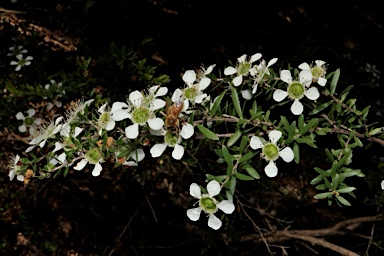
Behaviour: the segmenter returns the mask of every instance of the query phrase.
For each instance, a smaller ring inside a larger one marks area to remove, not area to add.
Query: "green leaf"
[[[234,107],[235,108],[236,112],[241,119],[243,119],[242,111],[241,108],[238,95],[237,90],[233,87],[231,87],[231,92],[232,100]]]
[[[256,179],[260,179],[260,176],[256,170],[249,164],[246,164],[241,167],[241,168],[246,170],[249,175]]]
[[[242,136],[242,139],[240,143],[239,152],[240,154],[244,154],[243,153],[249,142],[249,137],[245,135],[246,136]]]
[[[302,135],[306,133],[315,126],[316,127],[315,125],[317,124],[318,120],[317,118],[314,118],[312,119],[304,126],[300,132],[301,136]]]
[[[299,143],[304,143],[314,148],[318,148],[317,147],[314,143],[313,140],[307,137],[303,138],[296,138],[296,141]]]
[[[320,168],[316,167],[314,167],[315,171],[317,172],[324,177],[328,177],[332,175],[331,174],[325,171]]]
[[[208,181],[215,180],[219,182],[219,183],[223,181],[228,177],[227,175],[223,175],[215,176],[210,174],[206,174],[207,179]]]
[[[233,155],[232,156],[229,152],[228,148],[224,145],[222,145],[222,150],[223,156],[228,165],[233,165],[233,161],[236,159]]]
[[[298,127],[301,135],[303,133],[301,132],[304,127],[305,123],[304,125],[304,118],[303,114],[300,114],[298,118]]]
[[[341,188],[337,190],[337,192],[342,193],[347,193],[351,192],[357,188],[353,187],[344,187],[346,188]]]
[[[197,126],[200,132],[207,138],[213,140],[219,140],[219,137],[214,133],[207,128],[199,124],[197,124]]]
[[[248,152],[248,153],[244,155],[239,159],[239,163],[245,162],[249,160],[255,156],[255,155],[259,153],[256,152]]]
[[[320,193],[315,195],[314,198],[317,199],[323,199],[328,197],[332,195],[332,192],[326,192],[324,193]]]
[[[336,89],[337,85],[340,75],[340,69],[337,69],[333,74],[331,82],[330,89],[331,94],[334,94]]]
[[[242,133],[240,130],[237,130],[229,139],[227,143],[227,146],[230,147],[237,142],[237,140],[241,137]]]
[[[321,175],[319,175],[313,179],[310,183],[311,185],[315,185],[321,182],[322,180],[323,182],[324,177]]]
[[[336,195],[336,199],[341,203],[346,206],[351,206],[351,205],[346,199],[339,195]]]
[[[227,91],[228,90],[224,90],[216,99],[214,102],[210,111],[210,115],[211,117],[215,115],[220,105],[223,98]]]
[[[333,100],[331,100],[329,101],[319,105],[310,112],[309,115],[313,115],[318,113],[326,108],[333,103]]]
[[[331,152],[326,148],[325,147],[325,151],[326,155],[331,162],[334,162],[335,160],[335,159]]]
[[[243,180],[245,181],[249,180],[253,180],[254,178],[250,176],[237,172],[235,172],[235,177],[239,179],[239,180]]]
[[[67,165],[64,171],[63,176],[66,177],[68,173],[69,169],[69,165],[68,167]]]
[[[293,149],[294,155],[294,159],[297,165],[299,163],[300,159],[299,151],[299,147],[297,143],[295,142],[294,141]]]

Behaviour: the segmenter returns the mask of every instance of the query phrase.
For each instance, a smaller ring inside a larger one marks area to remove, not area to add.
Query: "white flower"
[[[93,170],[92,173],[93,176],[99,176],[102,169],[102,167],[100,163],[103,162],[103,159],[99,148],[96,147],[91,149],[84,155],[83,154],[83,159],[79,162],[77,164],[74,168],[76,170],[82,170],[86,165],[88,163],[95,165]]]
[[[262,60],[259,65],[255,65],[250,71],[251,76],[255,77],[254,78],[254,83],[252,87],[253,88],[252,93],[253,94],[255,94],[257,90],[258,84],[263,83],[266,75],[270,75],[269,67],[276,63],[278,59],[279,58],[272,58],[267,65],[265,60]]]
[[[208,226],[216,230],[218,230],[222,225],[221,220],[214,215],[220,208],[223,212],[227,214],[231,214],[235,209],[233,202],[226,200],[222,200],[221,202],[217,202],[217,200],[213,197],[220,193],[221,189],[220,185],[217,181],[213,180],[207,184],[207,194],[202,194],[200,187],[195,183],[190,184],[190,194],[195,198],[199,199],[198,204],[199,202],[199,207],[190,209],[187,210],[187,216],[193,221],[197,221],[200,216],[202,210],[208,215]]]
[[[112,119],[112,116],[110,111],[106,111],[107,103],[104,103],[98,110],[98,111],[100,114],[100,115],[97,121],[96,125],[99,130],[99,132],[98,132],[101,137],[102,134],[102,130],[104,129],[108,131],[114,129],[115,125],[115,120]]]
[[[232,84],[233,82],[234,86],[238,86],[242,84],[243,80],[243,76],[247,76],[249,73],[252,67],[252,63],[258,60],[262,57],[262,54],[259,53],[252,55],[248,61],[246,59],[247,55],[245,55],[245,54],[238,58],[238,63],[236,67],[228,66],[230,67],[225,68],[224,73],[226,76],[235,74],[237,75],[234,79],[233,77]]]
[[[16,119],[18,120],[22,120],[23,122],[23,124],[18,127],[18,130],[21,132],[25,132],[29,126],[29,134],[33,134],[35,129],[34,126],[35,125],[40,125],[41,123],[41,118],[35,118],[37,119],[32,118],[35,114],[36,113],[35,109],[31,109],[33,108],[27,110],[27,118],[22,112],[18,112],[16,115]]]
[[[268,134],[270,142],[263,143],[259,137],[255,136],[251,137],[250,145],[252,149],[257,149],[262,148],[262,157],[267,161],[269,161],[268,165],[265,167],[265,171],[268,177],[274,177],[278,174],[278,169],[274,162],[280,157],[287,163],[291,162],[294,158],[294,153],[290,147],[286,147],[281,150],[277,145],[278,140],[281,138],[282,134],[279,130],[273,130]]]
[[[12,61],[11,60],[10,65],[17,65],[15,69],[15,71],[19,71],[21,68],[21,67],[30,65],[31,63],[30,59],[31,60],[33,60],[33,57],[29,56],[28,56],[25,58],[24,59],[22,54],[18,54],[17,56],[16,54],[16,59],[17,57],[18,61]]]
[[[71,130],[65,130],[67,131],[62,134],[61,134],[64,138],[62,142],[55,142],[55,147],[53,151],[51,152],[56,152],[61,149],[72,149],[76,147],[73,142],[73,139],[77,137],[84,129],[83,128],[75,127],[75,128],[71,134],[70,131]],[[65,151],[58,156],[57,155],[57,160],[58,158],[59,162],[64,163],[65,160],[66,162],[66,156]]]
[[[62,82],[57,83],[55,80],[50,80],[50,84],[46,84],[44,88],[47,90],[51,90],[54,94],[54,105],[56,105],[59,109],[62,105],[62,102],[57,100],[59,98],[63,96],[64,93],[65,95],[65,91],[66,90],[62,89]],[[51,108],[52,110],[53,105],[50,101],[48,104],[47,102],[47,108],[48,112]]]
[[[14,156],[11,157],[9,165],[7,166],[9,170],[9,174],[8,175],[11,182],[14,178],[16,174],[17,175],[20,176],[19,171],[21,168],[21,167],[18,163],[20,159],[19,155],[17,154],[18,155]],[[19,177],[18,180],[20,180]],[[23,176],[22,174],[21,176]]]
[[[13,46],[8,49],[13,52],[7,54],[7,56],[16,56],[20,54],[26,53],[29,52],[25,49],[23,49],[23,46]]]
[[[128,118],[134,123],[125,128],[125,132],[127,137],[131,139],[137,138],[139,134],[139,126],[148,125],[151,129],[155,130],[159,130],[163,127],[164,123],[162,119],[155,116],[154,111],[166,105],[163,100],[156,99],[157,94],[150,94],[149,96],[145,96],[140,92],[136,90],[130,93],[129,98],[129,105],[121,102],[115,102],[112,106],[111,114],[113,120],[118,121]]]
[[[194,129],[192,125],[188,123],[181,126],[183,126],[179,134],[167,132],[163,131],[164,137],[164,143],[159,143],[154,145],[150,150],[151,155],[153,158],[161,156],[167,146],[172,147],[174,148],[172,153],[172,157],[177,160],[179,160],[183,157],[184,153],[184,147],[179,144],[182,142],[182,138],[186,139],[190,138],[193,134],[194,133]]]
[[[382,180],[381,185],[382,190],[384,190],[384,180]]]
[[[303,63],[299,65],[299,68],[303,70],[309,70],[312,74],[312,81],[317,83],[322,86],[326,86],[325,85],[328,79],[324,78],[326,73],[326,67],[324,66],[326,62],[325,62],[321,60],[316,60],[315,63],[316,65],[314,66],[307,63]]]
[[[122,165],[133,166],[138,166],[138,162],[142,161],[145,157],[145,152],[140,148],[133,150],[129,155],[128,157],[123,159]],[[115,155],[116,157],[121,153],[117,151],[116,150]],[[128,161],[126,160],[133,159],[133,161]]]
[[[281,80],[287,83],[288,85],[287,91],[285,91],[278,89],[273,93],[273,97],[278,103],[287,97],[287,96],[294,101],[291,107],[291,110],[294,115],[300,115],[303,111],[303,105],[299,100],[306,96],[309,100],[314,100],[318,99],[320,95],[316,87],[308,88],[312,81],[312,73],[308,70],[302,70],[299,74],[299,81],[292,80],[291,72],[288,70],[282,70],[280,76]]]
[[[26,151],[26,152],[30,152],[34,147],[38,145],[42,148],[43,148],[46,142],[49,138],[54,138],[55,134],[59,132],[61,130],[62,126],[61,122],[63,118],[61,115],[60,117],[56,118],[55,122],[52,121],[45,123],[39,127],[36,131],[34,135],[34,138],[28,143],[33,146],[28,147]]]

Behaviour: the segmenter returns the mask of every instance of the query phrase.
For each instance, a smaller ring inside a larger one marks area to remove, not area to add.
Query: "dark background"
[[[158,72],[170,75],[171,81],[170,86],[176,88],[183,85],[181,76],[184,71],[216,63],[221,70],[243,54],[251,55],[260,52],[267,61],[275,57],[279,58],[278,65],[282,68],[320,59],[327,62],[330,71],[341,68],[340,88],[355,84],[351,97],[358,97],[358,108],[373,104],[372,119],[380,120],[382,89],[381,81],[367,66],[367,62],[382,72],[384,11],[379,1],[232,1],[228,3],[221,1],[50,1],[19,1],[15,4],[2,0],[0,4],[2,8],[26,11],[28,18],[53,30],[59,30],[81,40],[78,46],[78,53],[62,53],[69,54],[99,55],[107,51],[111,41],[121,45],[137,44],[146,37],[153,38],[153,43],[140,53],[156,66]],[[189,184],[195,181],[195,176],[187,172],[182,165],[167,159],[163,167],[154,162],[136,169],[125,169],[117,173],[105,166],[101,176],[96,179],[89,173],[72,173],[67,177],[33,182],[25,189],[17,182],[9,183],[7,176],[3,181],[10,190],[2,191],[3,204],[10,204],[9,200],[16,200],[10,211],[3,213],[2,232],[2,243],[8,242],[6,255],[52,255],[53,250],[58,255],[155,255],[163,253],[169,255],[269,255],[264,244],[242,243],[236,239],[256,231],[237,205],[231,224],[225,223],[220,232],[207,228],[205,215],[196,224],[188,220],[185,211],[194,202],[188,192]],[[308,183],[313,177],[314,173],[305,173],[305,165],[276,179],[277,185],[271,185],[265,178],[253,185],[248,184],[240,188],[239,194],[270,212],[274,212],[292,222],[292,228],[306,229],[327,227],[346,218],[376,214],[377,208],[363,197],[372,195],[368,182],[358,181],[361,193],[358,200],[352,200],[353,208],[328,207],[325,202],[315,203],[310,197],[314,192],[310,186],[302,187],[302,197],[299,201],[293,194],[285,197],[272,206],[268,204],[277,198],[269,189],[274,186],[296,184],[298,177]],[[367,242],[354,238],[347,241],[343,237],[332,241],[359,252],[365,252]],[[300,243],[289,243],[289,255],[312,255],[310,250]],[[357,166],[376,168],[368,156],[360,156]],[[260,227],[265,227],[264,217],[253,210],[252,216]],[[316,150],[307,150],[304,160],[316,160]],[[326,249],[314,247],[322,255],[339,255]],[[19,231],[28,241],[25,245],[20,245],[17,239]],[[278,256],[284,253],[277,247],[272,247]],[[365,226],[361,233],[369,234],[370,228]],[[174,186],[172,191],[164,185],[172,182]]]

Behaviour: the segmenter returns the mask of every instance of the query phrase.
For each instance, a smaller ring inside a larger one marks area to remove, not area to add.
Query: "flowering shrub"
[[[65,110],[35,129],[30,130],[29,146],[23,155],[12,156],[8,165],[10,181],[15,177],[26,185],[34,178],[42,179],[67,175],[71,169],[80,171],[90,165],[93,177],[102,175],[104,162],[113,162],[116,168],[122,165],[137,166],[143,162],[169,154],[176,160],[194,162],[193,156],[184,153],[199,147],[202,140],[209,141],[209,146],[203,148],[215,152],[217,165],[206,173],[207,189],[195,183],[190,185],[190,195],[199,200],[198,207],[189,209],[186,215],[193,221],[198,220],[201,212],[208,214],[208,226],[218,230],[222,225],[218,209],[227,214],[234,213],[236,202],[236,187],[241,182],[247,182],[257,179],[270,179],[287,170],[281,167],[278,173],[279,157],[283,160],[289,168],[300,163],[300,156],[307,146],[315,148],[324,155],[326,164],[315,166],[311,183],[318,192],[313,198],[319,200],[326,199],[330,205],[334,202],[342,206],[350,206],[349,196],[355,197],[356,187],[348,185],[349,177],[365,177],[364,170],[354,169],[352,162],[354,152],[370,141],[384,145],[382,127],[367,123],[368,107],[358,110],[355,99],[347,99],[350,87],[341,92],[337,90],[340,73],[339,69],[329,72],[323,60],[316,60],[314,65],[303,62],[296,68],[288,68],[277,71],[272,68],[278,62],[276,57],[267,63],[258,52],[249,58],[245,55],[239,57],[236,65],[225,67],[223,72],[214,64],[200,70],[187,70],[182,76],[185,86],[172,92],[162,84],[150,85],[147,90],[130,92],[125,102],[110,102],[106,99],[79,99]],[[15,117],[23,122],[18,131],[25,133],[40,122],[33,118],[35,112],[29,108],[27,118],[20,112]],[[52,110],[53,104],[59,109],[63,104],[57,99],[65,93],[62,83],[52,80],[43,89],[49,90],[53,87],[60,91],[51,96],[53,103],[47,108]],[[16,70],[30,63],[28,58],[19,57],[24,51],[19,47],[12,47],[12,51],[20,51]],[[340,146],[336,148],[316,142],[321,136],[338,141]],[[261,169],[259,163],[265,160],[268,164]],[[290,112],[284,108],[288,104]]]

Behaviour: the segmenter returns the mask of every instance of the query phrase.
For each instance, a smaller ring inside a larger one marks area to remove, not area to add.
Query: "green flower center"
[[[87,152],[85,156],[86,160],[88,160],[89,163],[94,164],[99,163],[101,159],[102,161],[101,153],[99,149],[100,148],[93,148]]]
[[[251,63],[245,62],[244,62],[240,64],[238,68],[238,74],[243,75],[243,76],[247,75],[251,67]]]
[[[179,137],[179,136],[173,133],[170,133],[168,131],[164,137],[164,140],[167,145],[171,147],[173,147],[177,144],[178,144],[180,138]]]
[[[319,67],[316,67],[312,68],[312,74],[313,78],[318,78],[322,76],[323,76],[324,72],[323,68]]]
[[[111,119],[111,114],[108,112],[104,112],[104,113],[100,115],[99,119],[99,123],[102,128],[106,127],[108,123]]]
[[[304,95],[305,90],[304,85],[298,82],[293,82],[293,83],[289,85],[287,91],[291,99],[301,99]]]
[[[132,118],[135,123],[141,124],[145,124],[148,120],[150,116],[150,110],[148,108],[144,107],[140,107],[136,109],[135,109],[132,114]]]
[[[24,120],[24,124],[27,126],[32,126],[34,122],[34,119],[31,117],[26,117]]]
[[[217,201],[209,196],[208,194],[204,194],[200,200],[199,203],[199,205],[205,213],[212,214],[216,212],[217,210]]]
[[[194,100],[198,94],[198,92],[194,86],[190,87],[189,87],[185,89],[184,94],[186,98],[190,100]]]
[[[270,161],[271,160],[276,160],[278,157],[279,150],[277,146],[276,145],[272,143],[269,143],[264,146],[262,151],[264,156],[265,156],[266,160]]]

